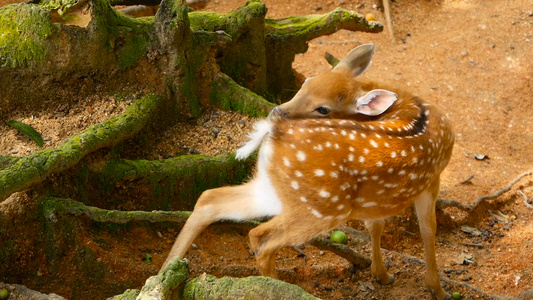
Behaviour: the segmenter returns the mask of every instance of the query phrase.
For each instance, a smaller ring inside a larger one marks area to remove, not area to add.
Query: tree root
[[[0,170],[12,165],[15,163],[19,160],[19,157],[8,156],[4,156],[0,155]]]
[[[148,121],[152,119],[158,107],[159,97],[152,95],[135,101],[122,116],[114,117],[100,124],[94,125],[80,133],[71,137],[57,148],[40,151],[18,159],[17,163],[0,170],[0,201],[4,200],[14,192],[20,191],[44,180],[51,174],[61,172],[75,165],[86,155],[99,149],[113,146],[124,140],[133,136],[144,128]]]
[[[355,266],[360,269],[364,269],[370,267],[371,259],[352,250],[346,245],[334,243],[329,240],[328,236],[324,235],[320,235],[322,236],[316,237],[309,242],[312,245],[322,250],[326,250],[331,252],[351,262]]]
[[[531,170],[521,174],[511,181],[508,185],[494,193],[495,194],[481,196],[476,199],[473,203],[469,204],[463,204],[455,200],[447,200],[438,198],[437,203],[437,208],[442,209],[450,207],[454,207],[464,211],[472,211],[478,207],[482,203],[487,200],[493,199],[498,197],[504,193],[510,190],[514,184],[515,184],[523,178],[532,174],[533,174],[533,170]]]
[[[319,299],[309,294],[297,285],[290,284],[285,282],[267,277],[252,276],[244,278],[223,277],[219,279],[214,276],[205,274],[191,280],[186,284],[183,295],[183,299],[278,299]]]
[[[230,77],[223,73],[219,73],[214,76],[211,87],[210,100],[211,104],[221,108],[221,109],[237,111],[243,114],[255,117],[266,116],[275,105],[269,102],[262,97],[247,89],[237,83]]]

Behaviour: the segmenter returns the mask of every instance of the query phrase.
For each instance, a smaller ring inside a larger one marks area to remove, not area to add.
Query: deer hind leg
[[[435,249],[436,221],[435,206],[439,188],[439,180],[438,179],[427,189],[420,194],[415,200],[415,206],[418,218],[421,235],[425,250],[426,272],[426,277],[425,279],[427,288],[434,294],[436,298],[440,300],[445,299],[450,299],[451,295],[443,290],[441,286],[437,268]]]
[[[365,221],[365,225],[370,233],[372,246],[372,255],[371,272],[376,279],[382,284],[391,284],[394,280],[394,275],[387,273],[386,269],[383,262],[381,252],[381,237],[385,221],[382,219],[375,220]]]
[[[275,254],[281,247],[299,245],[322,233],[332,229],[339,225],[341,221],[337,222],[331,220],[327,221],[323,221],[311,215],[303,217],[301,213],[291,215],[285,214],[279,215],[251,230],[249,234],[251,248],[255,253],[259,270],[261,275],[276,278]],[[294,211],[300,212],[302,210],[295,209]]]
[[[175,257],[183,257],[194,240],[206,227],[215,222],[224,219],[234,219],[241,220],[256,217],[254,216],[249,216],[250,212],[258,211],[250,208],[253,204],[251,191],[253,187],[253,183],[251,182],[246,184],[238,186],[218,188],[204,191],[198,200],[192,213],[185,224],[172,247],[168,256],[161,269],[162,271]]]

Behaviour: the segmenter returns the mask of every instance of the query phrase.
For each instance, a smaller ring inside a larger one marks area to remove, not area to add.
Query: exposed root
[[[134,102],[124,114],[110,119],[100,124],[94,125],[80,133],[70,138],[57,148],[43,150],[18,159],[16,164],[12,163],[4,169],[0,170],[0,202],[15,192],[20,191],[45,180],[49,175],[67,170],[75,165],[85,156],[99,149],[113,146],[138,133],[152,118],[157,110],[159,101],[157,96],[148,96]]]
[[[529,202],[530,199],[521,191],[518,191],[518,192],[524,199],[524,201],[523,202],[526,207],[530,209],[533,209],[533,204],[532,206]]]
[[[531,170],[521,174],[511,181],[508,185],[494,193],[495,194],[481,196],[476,199],[473,203],[469,204],[463,204],[455,200],[447,200],[438,198],[437,203],[437,208],[442,209],[450,207],[454,207],[460,209],[464,211],[472,211],[478,207],[482,203],[487,200],[493,199],[499,197],[504,193],[510,190],[514,184],[515,184],[523,178],[532,174],[533,174],[533,170]]]
[[[312,245],[322,250],[326,250],[331,252],[347,260],[352,263],[358,268],[362,269],[370,267],[371,259],[352,250],[348,246],[331,242],[326,235],[320,235],[322,236],[316,237],[309,242]]]

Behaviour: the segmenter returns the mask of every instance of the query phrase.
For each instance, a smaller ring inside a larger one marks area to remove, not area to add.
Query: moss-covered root
[[[57,148],[40,151],[19,159],[16,163],[4,169],[0,170],[0,201],[4,200],[14,192],[20,191],[42,181],[51,174],[63,171],[75,165],[86,155],[99,149],[113,146],[124,140],[133,136],[144,128],[154,115],[160,102],[157,96],[151,95],[135,101],[127,110],[124,114],[110,119],[100,124],[94,125],[80,133],[70,138]]]
[[[213,79],[211,87],[210,100],[211,104],[226,110],[232,110],[255,117],[266,116],[275,105],[269,102],[262,97],[236,83],[232,78],[222,73],[217,73]]]
[[[183,299],[229,299],[233,300],[240,299],[319,299],[307,293],[300,287],[274,279],[266,277],[259,277],[255,276],[244,278],[240,278],[224,277],[219,279],[214,276],[204,274],[188,282],[184,290]]]
[[[145,221],[153,223],[160,222],[175,222],[184,224],[192,212],[186,211],[177,211],[173,212],[163,211],[152,212],[138,211],[127,211],[107,210],[95,207],[85,205],[75,200],[63,198],[48,197],[43,200],[40,207],[43,214],[46,218],[54,218],[51,216],[58,214],[68,214],[78,216],[83,215],[93,221],[101,223],[108,223],[125,224],[129,222],[143,222]]]
[[[179,289],[185,282],[188,278],[189,274],[188,268],[190,263],[185,259],[177,258],[169,264],[164,270],[160,271],[158,275],[153,276],[148,279],[136,299],[139,300],[160,300],[181,298],[172,295],[175,293],[180,293]]]
[[[325,35],[331,34],[343,29],[354,31],[358,31],[375,33],[383,31],[383,25],[375,21],[367,21],[364,16],[352,11],[339,8],[326,14],[320,15],[309,15],[279,19],[265,18],[266,32],[267,36],[274,39],[285,39],[310,40]]]
[[[140,291],[136,289],[128,289],[122,294],[107,298],[107,300],[134,300],[139,295]]]
[[[19,158],[17,157],[8,156],[4,156],[0,155],[0,169],[3,169],[13,164],[19,160]]]

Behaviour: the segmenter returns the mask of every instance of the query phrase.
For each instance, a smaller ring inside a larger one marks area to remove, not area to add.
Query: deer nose
[[[272,119],[271,120],[275,119],[286,118],[288,115],[288,113],[283,111],[283,110],[279,108],[279,106],[273,108],[269,114],[268,119]]]

